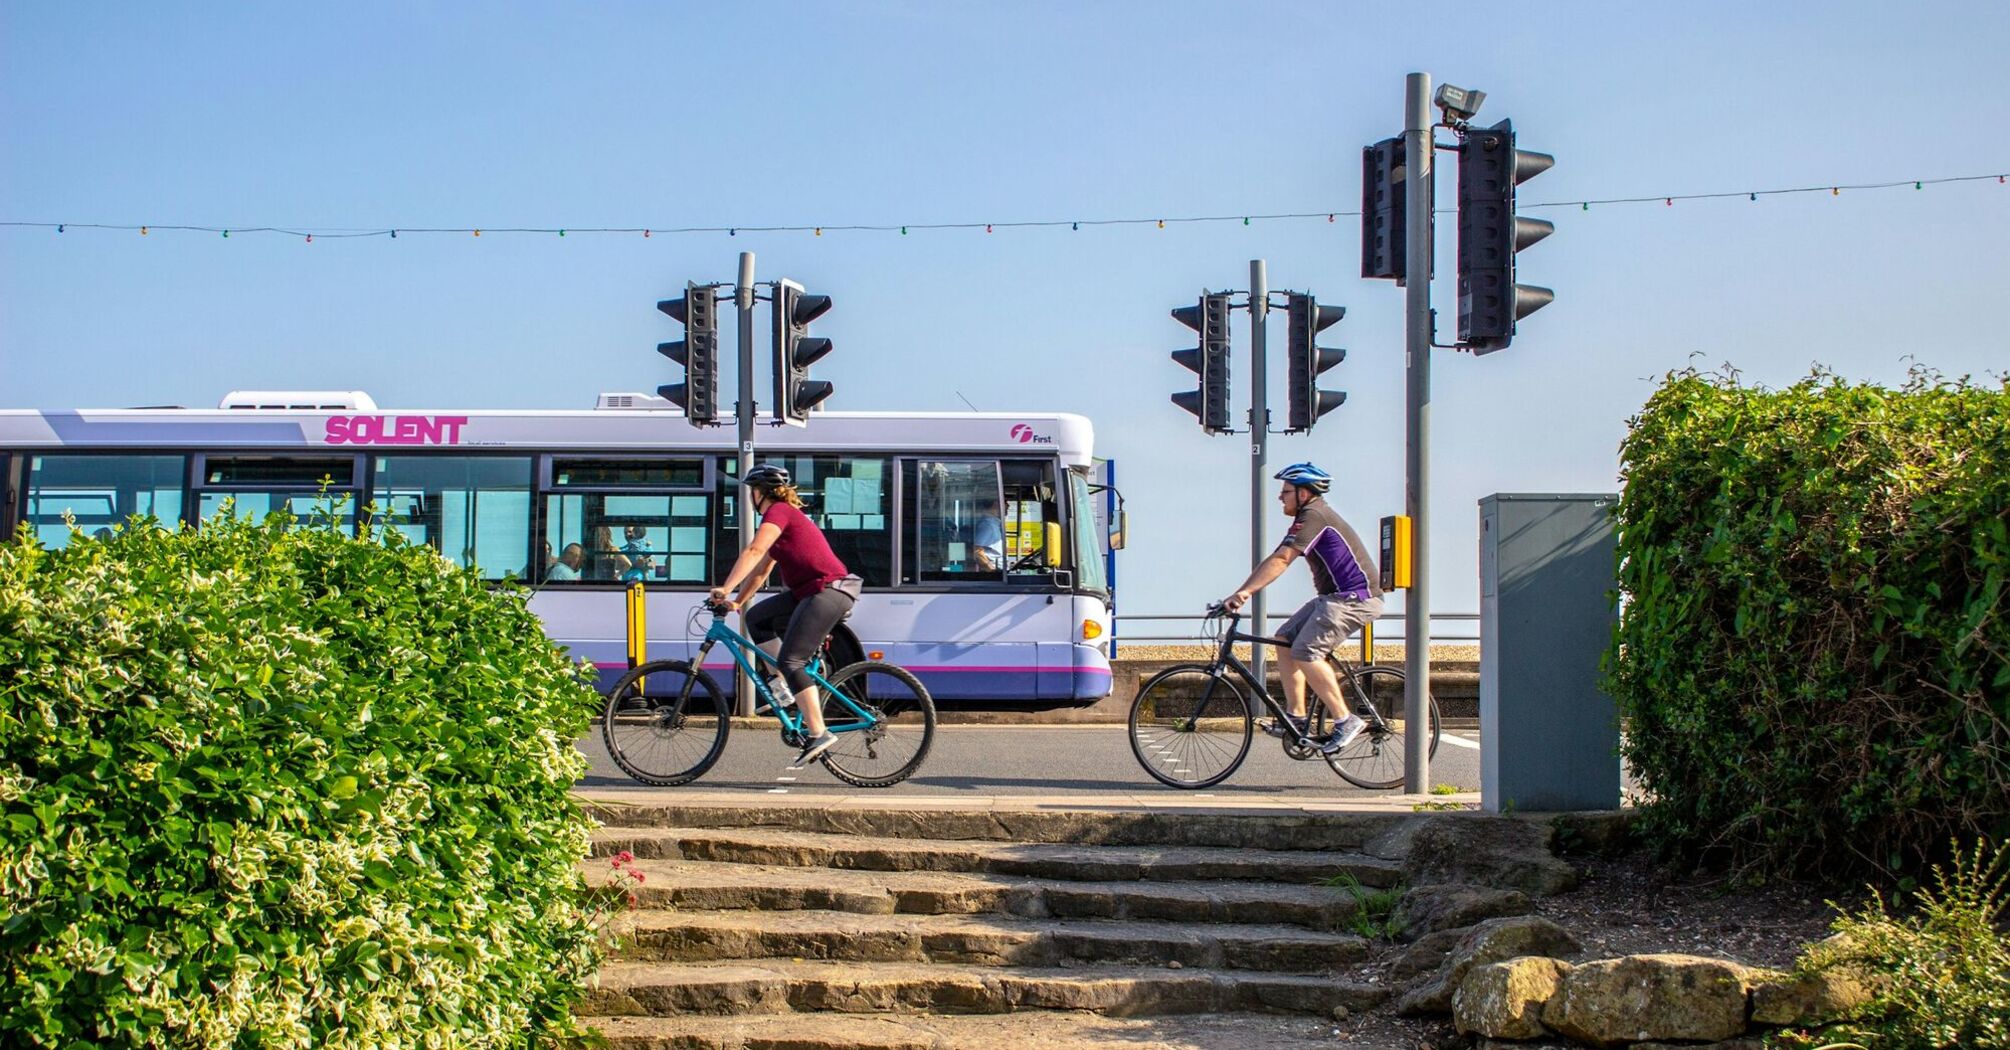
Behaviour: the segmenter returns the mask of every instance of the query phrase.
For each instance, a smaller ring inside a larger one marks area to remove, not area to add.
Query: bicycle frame
[[[1254,635],[1237,631],[1241,616],[1239,612],[1225,612],[1227,624],[1211,668],[1217,672],[1226,669],[1235,671],[1249,689],[1250,694],[1258,698],[1280,725],[1290,726],[1285,709],[1258,680],[1253,670],[1234,653],[1233,647],[1239,641],[1282,648],[1290,644],[1279,638]],[[1381,723],[1381,715],[1366,691],[1360,688],[1349,667],[1336,664],[1335,670],[1343,688],[1368,709],[1370,726]],[[1196,710],[1195,717],[1188,720],[1189,727],[1198,720],[1199,714],[1206,706],[1204,701]],[[1300,734],[1297,742],[1302,746],[1311,743],[1310,737]]]
[[[758,694],[768,702],[770,711],[780,720],[786,730],[800,733],[803,728],[803,717],[794,707],[779,704],[748,654],[767,664],[779,667],[779,661],[727,624],[724,613],[715,613],[713,622],[689,664],[694,673],[703,673],[703,661],[715,644],[724,644],[739,670],[748,675]],[[821,656],[805,669],[815,683],[828,692],[861,720],[826,723],[829,732],[838,733],[870,729],[881,720],[839,690],[820,673]],[[687,700],[687,696],[679,699],[680,706]],[[687,681],[686,693],[692,686]]]

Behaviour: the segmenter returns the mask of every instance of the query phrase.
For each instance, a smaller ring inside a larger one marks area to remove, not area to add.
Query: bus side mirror
[[[1045,522],[1044,527],[1043,546],[1042,550],[1045,566],[1050,569],[1058,569],[1062,563],[1062,535],[1061,526],[1056,522]]]
[[[1111,550],[1121,550],[1125,547],[1127,531],[1127,512],[1119,511],[1116,523],[1109,540]]]

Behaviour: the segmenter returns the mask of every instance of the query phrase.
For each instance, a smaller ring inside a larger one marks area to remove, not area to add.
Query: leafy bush
[[[1629,723],[1625,753],[1650,798],[1641,830],[1676,853],[1706,853],[1745,869],[1868,870],[1887,876],[1918,869],[1948,840],[2010,837],[2010,619],[2005,606],[2006,570],[2010,570],[2010,385],[1987,388],[1918,373],[1903,390],[1854,385],[1821,373],[1777,393],[1687,371],[1671,375],[1631,425],[1622,450],[1625,484],[1617,514],[1623,608],[1608,662],[1609,685]]]
[[[1877,895],[1855,913],[1836,920],[1836,936],[1810,949],[1797,968],[1807,974],[1839,967],[1864,976],[1874,993],[1861,1018],[1815,1033],[1786,1033],[1780,1043],[1798,1046],[1836,1045],[1839,1040],[1885,1050],[2010,1050],[2010,936],[1998,930],[2010,908],[2010,853],[1998,848],[1991,857],[1979,842],[1967,855],[1957,849],[1948,870],[1934,866],[1934,887],[1919,892],[1914,915],[1894,918]]]
[[[597,959],[579,872],[589,825],[567,793],[584,766],[572,743],[585,728],[586,688],[545,637],[519,589],[499,589],[392,535],[382,545],[348,538],[329,528],[223,519],[190,533],[138,522],[101,543],[76,535],[67,549],[46,552],[25,537],[0,548],[0,952],[0,1042],[12,1046],[522,1046],[571,1030],[570,1005]]]

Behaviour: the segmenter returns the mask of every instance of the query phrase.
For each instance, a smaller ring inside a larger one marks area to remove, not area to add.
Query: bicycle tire
[[[915,675],[895,664],[868,660],[851,664],[829,677],[828,684],[881,719],[874,728],[837,732],[838,742],[818,758],[833,776],[855,786],[871,788],[890,787],[907,779],[920,767],[931,749],[937,718],[931,695]],[[841,725],[858,717],[825,688],[823,713],[828,725]],[[903,762],[896,750],[893,759],[901,763],[890,771],[869,772],[861,768],[867,763],[880,761],[878,751],[883,748],[910,748]]]
[[[1397,729],[1394,723],[1400,722],[1406,700],[1406,674],[1399,668],[1369,665],[1353,671],[1352,680],[1344,672],[1339,676],[1343,686],[1357,691],[1348,699],[1357,716],[1368,717],[1360,695],[1364,690],[1373,701],[1376,716],[1358,736],[1338,753],[1322,756],[1335,773],[1353,785],[1370,790],[1385,790],[1405,785],[1405,729]],[[1427,708],[1430,734],[1428,753],[1434,757],[1442,732],[1438,707],[1434,697]],[[1314,714],[1314,735],[1323,736],[1330,731],[1330,717],[1322,703]]]
[[[690,783],[710,769],[723,753],[730,730],[730,710],[717,684],[702,670],[694,674],[687,661],[651,661],[628,671],[609,692],[602,718],[603,739],[612,760],[631,778],[652,786],[671,787]],[[692,741],[706,748],[694,763],[674,769],[661,769],[653,759],[645,760],[641,753],[675,753],[677,737],[689,730]]]
[[[1143,684],[1135,695],[1128,717],[1129,738],[1134,757],[1150,776],[1169,787],[1194,790],[1216,785],[1238,770],[1250,750],[1254,719],[1246,689],[1209,664],[1187,664],[1164,669]],[[1202,763],[1220,760],[1226,754],[1225,765],[1201,771]]]

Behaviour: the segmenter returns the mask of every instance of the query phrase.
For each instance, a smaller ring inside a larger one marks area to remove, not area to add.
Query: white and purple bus
[[[723,578],[739,549],[739,500],[731,429],[695,429],[666,401],[644,394],[603,394],[592,411],[380,410],[366,394],[351,392],[232,392],[217,409],[0,410],[0,525],[10,537],[24,523],[51,547],[69,542],[66,514],[88,535],[141,513],[194,528],[231,505],[240,516],[285,509],[304,515],[321,502],[324,485],[346,500],[344,521],[361,528],[357,508],[375,505],[411,538],[492,579],[514,577],[537,589],[531,603],[554,640],[605,669],[627,666],[626,592],[635,580],[645,584],[649,657],[689,655],[688,615],[709,585]],[[762,427],[755,459],[787,466],[838,557],[865,581],[865,597],[831,643],[839,665],[872,652],[915,671],[939,700],[1035,707],[1086,704],[1108,694],[1115,505],[1106,463],[1093,459],[1091,422],[1070,414],[819,413],[807,428]]]

